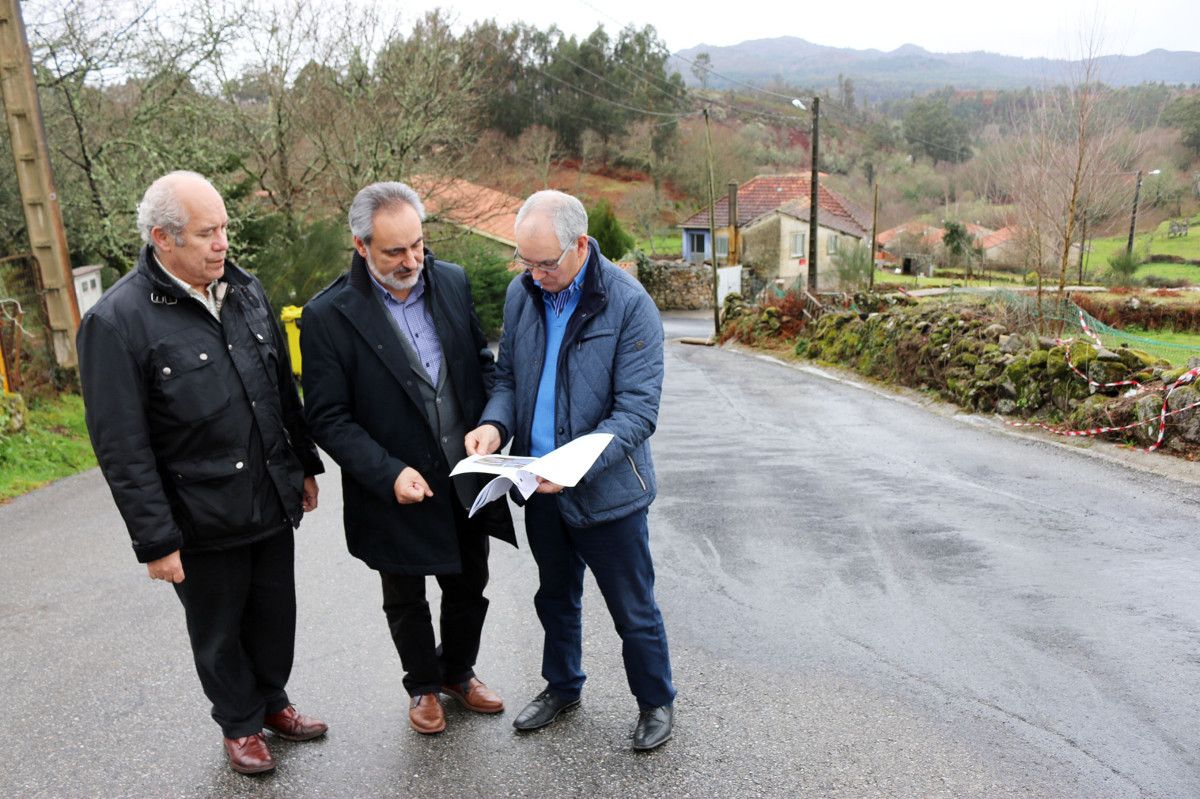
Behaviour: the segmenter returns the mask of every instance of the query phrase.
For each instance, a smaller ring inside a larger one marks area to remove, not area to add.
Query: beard
[[[393,290],[404,291],[412,289],[419,281],[423,268],[423,263],[415,268],[410,270],[403,267],[386,274],[379,270],[369,254],[366,259],[368,267],[375,279],[382,285]]]

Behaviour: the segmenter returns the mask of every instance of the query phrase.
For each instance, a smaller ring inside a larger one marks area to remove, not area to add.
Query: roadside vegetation
[[[64,394],[55,399],[40,399],[32,402],[25,415],[25,428],[17,433],[0,434],[0,504],[53,481],[93,467],[96,463],[84,421],[82,399],[76,394]]]

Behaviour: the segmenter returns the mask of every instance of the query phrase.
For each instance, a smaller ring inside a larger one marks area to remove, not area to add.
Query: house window
[[[791,257],[806,257],[807,253],[806,242],[806,234],[802,233],[793,233],[791,237]]]
[[[838,243],[839,237],[836,235],[830,234],[827,239],[827,253],[831,255],[838,252]]]
[[[706,236],[701,232],[688,232],[689,252],[696,254],[703,254],[706,250]]]
[[[717,235],[717,256],[728,256],[729,252],[729,239],[728,235]]]

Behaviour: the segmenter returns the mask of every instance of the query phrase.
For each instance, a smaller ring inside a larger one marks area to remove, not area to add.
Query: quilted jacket
[[[602,256],[594,239],[589,241],[590,252],[579,304],[569,321],[558,357],[555,411],[555,443],[557,447],[589,432],[611,433],[615,437],[579,484],[556,495],[563,518],[574,527],[586,527],[619,519],[651,505],[657,491],[648,438],[656,428],[663,376],[663,330],[658,310],[640,283]],[[511,282],[507,291],[495,386],[480,421],[495,424],[512,440],[511,455],[529,455],[532,420],[546,347],[545,308],[542,293],[528,273]]]

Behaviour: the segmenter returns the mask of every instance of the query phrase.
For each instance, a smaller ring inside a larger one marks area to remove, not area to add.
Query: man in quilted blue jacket
[[[542,673],[548,685],[518,716],[513,725],[522,732],[546,727],[563,711],[578,706],[583,685],[581,605],[585,567],[591,569],[620,636],[627,679],[640,711],[633,738],[634,750],[654,750],[672,736],[674,691],[664,622],[654,597],[654,572],[648,540],[647,512],[657,492],[648,440],[656,426],[663,376],[663,328],[655,305],[638,282],[607,260],[587,233],[587,214],[578,199],[557,191],[539,191],[528,198],[517,215],[514,265],[525,272],[508,287],[495,387],[477,428],[466,435],[467,454],[491,454],[511,438],[511,454],[540,456],[580,436],[597,431],[615,437],[578,485],[569,489],[544,480],[525,506],[526,532],[541,578],[534,602],[545,633]]]

